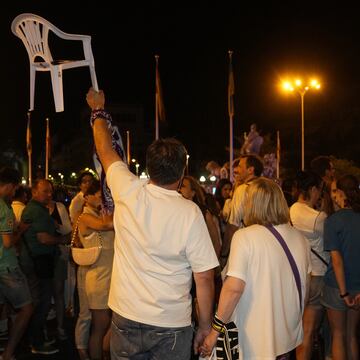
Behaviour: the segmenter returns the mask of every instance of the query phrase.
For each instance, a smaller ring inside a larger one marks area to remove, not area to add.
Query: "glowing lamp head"
[[[293,91],[294,89],[291,83],[287,81],[283,83],[283,89],[286,91]]]

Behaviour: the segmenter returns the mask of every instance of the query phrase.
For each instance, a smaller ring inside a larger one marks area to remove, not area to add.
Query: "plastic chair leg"
[[[59,66],[54,66],[51,70],[51,76],[53,93],[56,111],[56,112],[60,112],[64,111],[63,94],[62,70]]]
[[[94,90],[98,91],[99,90],[98,87],[97,79],[96,75],[95,68],[94,66],[89,66],[91,78],[92,86],[94,89]]]
[[[29,109],[31,112],[34,108],[34,104],[35,88],[36,70],[34,68],[30,67],[30,107]]]

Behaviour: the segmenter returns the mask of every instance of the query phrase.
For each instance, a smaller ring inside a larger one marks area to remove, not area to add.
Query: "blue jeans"
[[[127,359],[136,360],[188,360],[191,356],[191,348],[193,336],[193,330],[191,326],[175,328],[167,328],[148,325],[126,319],[113,312],[111,327],[111,339],[110,344],[112,360],[123,360]]]
[[[31,303],[32,301],[30,292],[26,278],[20,268],[16,267],[17,268],[10,268],[0,269],[0,304],[4,304],[7,300],[15,309],[19,309],[27,304]]]

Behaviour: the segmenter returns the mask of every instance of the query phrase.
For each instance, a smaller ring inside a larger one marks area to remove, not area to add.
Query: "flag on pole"
[[[47,159],[48,161],[51,157],[51,142],[50,133],[49,122],[49,118],[46,118],[46,151]]]
[[[229,125],[229,158],[230,170],[229,177],[230,175],[230,180],[232,183],[234,179],[233,172],[233,129],[234,107],[234,98],[235,90],[233,70],[232,63],[232,57],[233,51],[229,50],[228,52],[229,56],[229,64],[228,87],[228,103]]]
[[[30,113],[28,113],[27,127],[26,136],[26,147],[28,155],[29,156],[31,156],[32,152],[31,132],[30,125]]]
[[[166,116],[165,112],[165,108],[164,106],[162,89],[159,71],[158,66],[158,62],[159,56],[157,55],[155,56],[156,60],[156,104],[157,108],[158,118],[161,121],[165,121],[165,116]]]
[[[45,169],[45,179],[48,179],[49,173],[49,160],[51,155],[50,154],[51,143],[49,142],[51,141],[50,136],[49,122],[49,118],[46,118],[46,150]]]
[[[232,62],[232,51],[229,51],[229,58],[230,56],[229,63],[229,69],[228,88],[228,112],[230,117],[233,117],[234,115],[234,97],[235,91],[234,78]]]
[[[30,110],[27,114],[28,119],[27,121],[26,140],[26,145],[28,157],[28,183],[31,188],[32,184],[32,146],[31,133],[30,124],[31,114]]]

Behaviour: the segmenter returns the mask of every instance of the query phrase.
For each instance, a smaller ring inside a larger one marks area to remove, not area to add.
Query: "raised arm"
[[[93,124],[93,133],[96,150],[105,171],[106,173],[111,164],[117,161],[121,161],[122,159],[112,147],[112,141],[110,133],[107,125],[107,121],[99,115],[95,120]],[[90,88],[86,96],[87,102],[92,111],[93,112],[97,110],[103,110],[105,103],[105,96],[103,91],[101,90],[98,92],[91,88]]]

